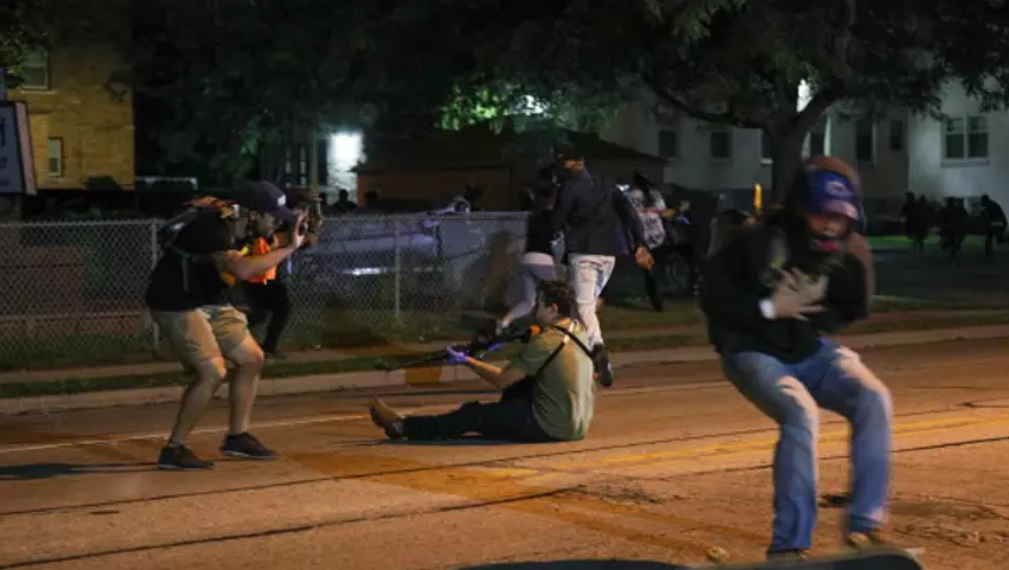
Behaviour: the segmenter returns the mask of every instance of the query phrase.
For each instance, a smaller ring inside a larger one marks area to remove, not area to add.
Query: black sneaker
[[[596,378],[602,386],[608,388],[612,386],[614,382],[613,371],[608,352],[604,345],[598,344],[593,349],[593,361],[595,369]]]
[[[213,469],[213,462],[201,459],[194,454],[190,449],[183,445],[176,446],[167,446],[162,449],[160,453],[157,466],[162,470],[174,470],[185,471],[208,470]]]
[[[228,456],[262,460],[272,460],[277,458],[276,454],[265,446],[253,436],[247,432],[239,435],[228,435],[223,442],[220,448],[221,453]]]

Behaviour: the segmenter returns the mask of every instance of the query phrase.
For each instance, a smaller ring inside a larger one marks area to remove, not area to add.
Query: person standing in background
[[[669,257],[672,250],[672,245],[664,221],[672,215],[672,211],[668,209],[661,194],[648,179],[638,172],[634,172],[634,185],[626,194],[642,224],[644,244],[648,249],[656,263],[660,263]],[[662,312],[664,308],[664,302],[659,290],[654,268],[646,270],[642,269],[644,275],[646,290],[655,311]]]
[[[267,359],[274,360],[284,359],[283,354],[279,350],[279,344],[288,324],[292,307],[289,293],[288,282],[291,272],[292,259],[288,258],[282,263],[261,274],[242,282],[241,287],[251,310],[248,316],[249,327],[252,329],[266,323],[266,332],[261,345]],[[267,234],[250,234],[239,244],[239,248],[248,247],[250,255],[264,255],[277,248],[279,243],[275,233],[271,231]],[[309,247],[318,244],[318,233],[321,226],[321,217],[313,213],[307,213],[308,231],[302,247]],[[321,198],[304,198],[293,194],[290,201],[296,212],[305,212],[304,203],[307,200],[320,203]],[[280,233],[289,233],[293,229],[288,223],[282,223],[276,231]]]

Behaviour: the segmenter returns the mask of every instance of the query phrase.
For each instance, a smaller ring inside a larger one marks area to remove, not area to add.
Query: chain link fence
[[[293,313],[282,345],[294,348],[373,345],[380,342],[444,337],[460,329],[460,314],[470,310],[493,310],[505,302],[509,285],[524,245],[526,214],[515,213],[448,216],[416,215],[329,218],[321,230],[319,246],[298,252],[280,272],[289,285]],[[0,368],[5,370],[144,361],[165,349],[142,301],[148,277],[158,255],[155,236],[161,220],[129,221],[0,223]],[[233,289],[237,306],[245,306],[240,287]]]
[[[472,333],[475,322],[463,316],[502,312],[514,299],[513,279],[525,244],[526,213],[472,213],[460,215],[351,216],[328,218],[322,227],[318,246],[297,252],[277,273],[287,284],[293,312],[280,347],[294,349],[378,346],[395,343],[462,338]],[[149,275],[159,256],[156,235],[162,220],[0,223],[0,371],[141,362],[170,357],[169,346],[160,338],[143,301]],[[629,258],[621,258],[607,293],[644,295],[642,277]],[[240,286],[232,289],[232,302],[244,310],[249,309]],[[262,340],[264,330],[253,331]]]

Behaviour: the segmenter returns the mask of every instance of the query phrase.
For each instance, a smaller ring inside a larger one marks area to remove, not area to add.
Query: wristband
[[[776,317],[774,305],[772,299],[764,299],[759,302],[759,308],[761,313],[765,319],[770,320],[774,320]]]

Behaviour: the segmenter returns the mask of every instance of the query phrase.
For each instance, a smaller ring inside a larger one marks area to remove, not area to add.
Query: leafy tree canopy
[[[524,22],[514,26],[505,48],[495,50],[483,63],[499,81],[520,81],[530,94],[566,92],[615,94],[627,99],[653,93],[658,113],[673,111],[712,122],[765,130],[774,148],[775,188],[797,168],[804,136],[828,108],[843,101],[864,110],[900,104],[920,113],[938,113],[942,88],[950,82],[958,82],[991,107],[1009,103],[1009,17],[1000,0],[953,1],[895,0],[884,2],[857,0],[804,1],[800,0],[572,0],[548,3],[525,14]],[[796,108],[800,81],[809,82],[814,96],[802,112]]]

